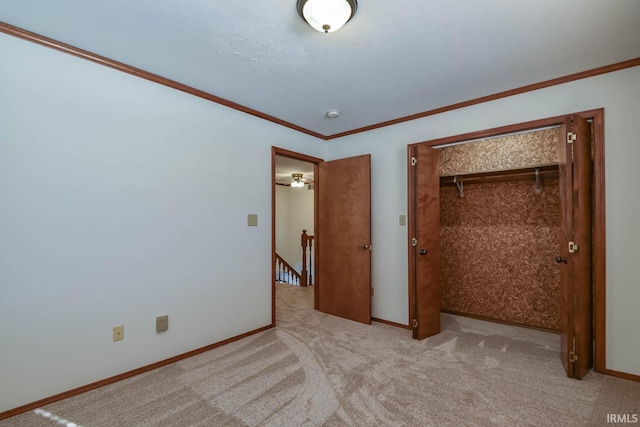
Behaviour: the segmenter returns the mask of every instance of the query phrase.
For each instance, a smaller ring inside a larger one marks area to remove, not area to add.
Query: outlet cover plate
[[[407,224],[407,219],[406,215],[400,215],[399,218],[399,225],[402,226],[406,226]]]
[[[122,324],[121,326],[117,326],[113,328],[113,342],[120,341],[124,339],[124,327]]]
[[[248,226],[258,226],[258,215],[256,214],[248,214]]]
[[[164,316],[160,316],[156,317],[156,332],[159,333],[164,332],[168,330],[168,315],[162,315]]]

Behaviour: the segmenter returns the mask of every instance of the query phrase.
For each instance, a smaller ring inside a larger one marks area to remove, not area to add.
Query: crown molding
[[[335,134],[326,136],[327,140],[339,138],[405,122],[475,105],[528,92],[583,79],[638,66],[640,66],[640,57],[629,60],[560,77],[544,81],[473,99],[402,117]]]
[[[111,59],[23,29],[0,21],[0,32],[38,44],[142,78],[257,117],[325,141],[344,137],[406,122],[495,100],[595,76],[634,67],[640,66],[640,58],[636,58],[544,81],[449,105],[346,131],[329,135],[324,135],[259,111],[195,88]]]
[[[317,138],[325,140],[326,136],[278,118],[259,111],[195,88],[120,62],[32,32],[11,25],[0,21],[0,32],[47,47],[96,63],[172,88],[254,116]]]

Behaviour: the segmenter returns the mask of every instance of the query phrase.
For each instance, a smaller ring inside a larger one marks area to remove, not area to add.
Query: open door
[[[567,131],[566,141],[561,142],[560,153],[560,178],[561,212],[560,254],[557,259],[561,266],[561,335],[562,361],[568,376],[578,379],[582,379],[591,368],[593,363],[592,290],[592,185],[591,124],[582,118],[574,114],[568,118],[565,126]]]
[[[439,154],[436,149],[420,145],[410,147],[409,160],[409,186],[410,190],[409,199],[409,212],[416,212],[410,218],[409,236],[410,244],[409,252],[410,278],[410,311],[414,339],[422,339],[439,333],[441,329],[440,318],[441,301],[440,256],[440,184],[438,166]]]
[[[370,154],[355,157],[319,163],[316,187],[318,194],[318,227],[316,231],[318,266],[317,273],[318,309],[322,312],[367,324],[371,323],[371,210],[370,184]]]

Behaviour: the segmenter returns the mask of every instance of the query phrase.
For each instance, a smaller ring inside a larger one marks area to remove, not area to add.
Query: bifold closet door
[[[579,379],[583,378],[591,368],[593,360],[592,301],[592,187],[591,124],[576,114],[568,118],[565,125],[566,137],[559,146],[561,210],[560,253],[557,259],[561,266],[561,281],[560,285],[561,295],[561,358],[568,376]]]
[[[410,220],[409,235],[410,245],[409,249],[410,303],[413,338],[422,339],[439,333],[441,329],[440,319],[441,301],[440,258],[440,183],[438,166],[439,158],[439,152],[433,148],[417,145],[409,148],[409,206]]]

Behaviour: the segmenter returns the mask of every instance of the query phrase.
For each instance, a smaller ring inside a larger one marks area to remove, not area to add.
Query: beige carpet
[[[409,331],[381,324],[363,325],[319,313],[312,309],[312,290],[278,284],[277,295],[278,327],[184,361],[0,422],[0,426],[240,426],[251,425],[288,426],[318,425],[395,426],[464,425],[607,426],[606,414],[640,414],[640,384],[592,373],[582,381],[566,379],[559,358],[559,339],[557,335],[447,315],[443,315],[443,333],[424,341],[411,340]]]

